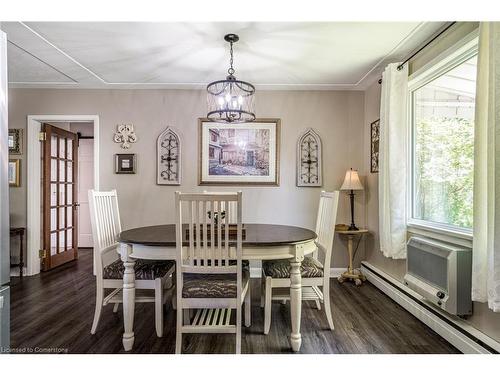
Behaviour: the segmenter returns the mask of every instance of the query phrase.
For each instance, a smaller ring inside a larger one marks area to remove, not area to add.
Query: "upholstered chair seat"
[[[183,287],[182,294],[183,298],[237,298],[237,280],[234,274],[184,274]],[[242,276],[243,282],[243,288],[249,280],[249,271],[244,271]]]
[[[263,261],[262,267],[265,275],[274,278],[279,279],[286,278],[290,278],[290,264],[289,260],[273,260],[269,261]],[[317,260],[311,257],[305,257],[301,265],[301,277],[306,278],[323,277],[324,273],[324,269],[322,264]]]
[[[135,265],[135,278],[138,280],[153,280],[164,277],[175,265],[175,261],[171,260],[165,261],[158,261],[137,259]],[[124,269],[123,263],[119,258],[112,263],[103,268],[103,279],[123,279]]]

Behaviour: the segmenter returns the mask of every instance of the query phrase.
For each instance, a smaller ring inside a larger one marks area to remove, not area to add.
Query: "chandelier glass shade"
[[[250,83],[236,79],[234,75],[235,71],[233,67],[233,44],[239,40],[238,36],[234,34],[227,34],[224,38],[230,45],[230,67],[228,70],[228,75],[225,80],[214,81],[207,86],[207,104],[208,108],[207,119],[214,121],[220,121],[234,123],[255,121],[254,102],[255,87]]]

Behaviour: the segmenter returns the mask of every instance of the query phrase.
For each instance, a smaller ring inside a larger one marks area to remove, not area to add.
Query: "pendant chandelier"
[[[207,99],[208,109],[207,118],[212,121],[220,121],[232,123],[255,121],[254,102],[255,87],[250,83],[238,80],[234,75],[235,71],[233,67],[233,43],[236,43],[239,39],[238,35],[234,34],[227,34],[224,38],[230,45],[230,66],[228,70],[228,75],[225,80],[214,81],[207,86]]]

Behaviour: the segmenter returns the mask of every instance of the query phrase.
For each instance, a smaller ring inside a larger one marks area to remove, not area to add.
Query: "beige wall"
[[[100,119],[99,144],[101,190],[117,188],[124,228],[173,222],[173,194],[175,190],[190,191],[200,191],[207,188],[197,184],[198,132],[197,118],[204,116],[206,111],[206,98],[203,90],[80,90],[10,89],[9,94],[9,126],[13,128],[26,128],[26,115],[34,114],[83,115],[98,115]],[[244,192],[244,215],[248,222],[284,223],[312,228],[314,224],[320,188],[296,188],[295,181],[296,139],[306,127],[314,127],[322,137],[323,145],[324,185],[322,189],[329,190],[338,189],[348,168],[352,167],[364,174],[363,155],[364,137],[364,93],[355,91],[262,91],[257,94],[256,108],[259,117],[276,117],[282,119],[280,187],[237,187]],[[156,137],[168,126],[176,127],[181,135],[183,148],[183,181],[181,187],[157,186],[155,180],[155,157]],[[137,175],[114,175],[114,154],[124,152],[112,139],[117,125],[123,123],[133,123],[139,140],[131,148],[129,152],[137,154]],[[11,188],[11,220],[14,225],[26,224],[26,183],[20,188]],[[333,268],[347,265],[344,242],[337,239],[333,259]],[[342,193],[339,207],[338,222],[348,223],[349,219],[348,197]],[[360,193],[356,200],[357,223],[364,227],[364,194]],[[25,159],[23,161],[23,181],[26,181]],[[210,187],[219,190],[233,190],[237,188]],[[364,253],[362,243],[359,254]]]

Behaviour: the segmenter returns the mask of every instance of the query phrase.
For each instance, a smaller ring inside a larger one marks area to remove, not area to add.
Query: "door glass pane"
[[[57,160],[55,159],[51,159],[51,173],[50,180],[52,181],[56,181],[57,179]]]
[[[57,157],[57,147],[58,137],[54,135],[52,135],[51,138],[51,156]]]
[[[65,208],[59,208],[59,229],[65,228]]]
[[[66,139],[64,138],[59,138],[59,157],[61,158],[65,158],[66,156],[66,149],[65,145]]]
[[[65,161],[59,161],[59,180],[60,182],[64,182],[66,181],[65,174]]]
[[[68,162],[66,163],[67,167],[67,180],[68,182],[72,182],[73,164],[72,162]]]
[[[55,206],[57,203],[57,185],[55,184],[51,184],[50,203],[51,206]]]
[[[49,249],[50,247],[50,253],[51,255],[55,255],[57,253],[56,246],[57,246],[56,243],[57,233],[51,233],[50,240],[50,244]]]
[[[71,207],[67,207],[66,210],[67,219],[67,223],[68,227],[71,227],[73,223],[72,222],[72,214],[73,208]]]
[[[59,252],[61,252],[65,251],[65,232],[64,230],[59,232]]]
[[[73,196],[72,192],[73,188],[73,185],[69,184],[67,184],[67,204],[72,204],[73,202]]]
[[[68,229],[66,234],[67,242],[67,250],[73,249],[72,248],[72,229]]]
[[[68,139],[67,142],[67,159],[72,159],[73,145],[73,140]]]
[[[59,197],[60,197],[59,201],[59,205],[63,205],[67,203],[66,202],[65,197],[66,199],[65,190],[65,185],[63,184],[59,184]]]
[[[56,219],[57,209],[55,208],[50,210],[51,221],[50,230],[52,231],[57,229],[57,224]]]

